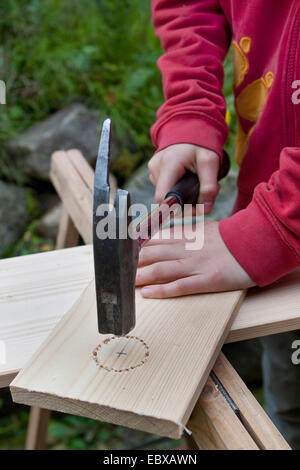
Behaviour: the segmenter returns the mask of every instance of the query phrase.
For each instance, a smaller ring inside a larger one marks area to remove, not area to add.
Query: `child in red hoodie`
[[[169,297],[199,292],[220,291],[267,285],[300,266],[300,77],[300,2],[296,0],[178,0],[152,0],[152,13],[154,26],[165,52],[158,62],[162,75],[165,101],[158,111],[156,123],[151,128],[152,140],[157,149],[149,164],[150,178],[156,189],[156,199],[159,203],[171,187],[188,169],[198,173],[201,185],[200,202],[204,204],[206,215],[211,211],[219,189],[217,177],[228,132],[225,118],[226,104],[222,93],[223,77],[223,61],[230,45],[234,48],[234,84],[235,102],[239,123],[236,146],[236,159],[240,166],[237,197],[232,216],[219,222],[210,222],[205,225],[205,244],[199,252],[185,250],[185,240],[151,242],[142,250],[136,284],[143,286],[142,292],[145,297]],[[300,365],[293,365],[291,359],[293,339],[300,339],[300,331],[263,338],[263,363],[265,394],[269,414],[294,448],[300,448]]]

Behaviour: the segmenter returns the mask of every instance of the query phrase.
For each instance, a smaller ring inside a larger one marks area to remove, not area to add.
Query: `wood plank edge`
[[[10,384],[15,378],[19,372],[19,370],[10,370],[12,371],[4,372],[0,372],[0,388],[4,388],[9,386]]]
[[[243,328],[231,330],[230,331],[226,339],[225,343],[230,343],[237,342],[260,337],[292,331],[299,329],[300,325],[300,321],[298,317],[282,321],[281,320],[248,327],[246,326]]]
[[[290,450],[290,447],[274,424],[243,381],[242,380],[223,353],[220,353],[213,370],[227,392],[238,408],[241,420],[249,433],[260,449],[265,450]]]
[[[244,291],[240,291],[240,295],[233,307],[232,313],[230,319],[227,324],[227,328],[225,328],[219,338],[218,343],[212,356],[210,360],[205,374],[203,374],[202,379],[195,390],[193,395],[191,398],[189,407],[186,411],[181,420],[184,425],[187,423],[195,406],[206,383],[208,379],[210,373],[214,366],[223,346],[224,342],[240,308],[245,297],[247,290],[242,290]]]
[[[254,441],[252,437],[232,409],[211,378],[210,376],[195,407],[187,426],[192,430],[192,435],[200,450],[258,450],[258,446]]]
[[[182,436],[185,426],[180,423],[162,418],[139,414],[129,411],[101,405],[97,403],[90,403],[87,407],[87,403],[78,399],[72,399],[42,392],[38,392],[11,385],[10,389],[13,401],[17,403],[28,405],[80,416],[88,417],[93,419],[131,428],[147,432],[174,439],[178,439]]]

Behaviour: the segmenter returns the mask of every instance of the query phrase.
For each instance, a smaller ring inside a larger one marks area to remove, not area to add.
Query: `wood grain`
[[[225,389],[229,392],[231,398],[239,409],[241,418],[244,425],[253,439],[260,449],[265,450],[290,450],[289,446],[278,430],[242,380],[222,352],[219,356],[213,369],[215,373]]]
[[[6,364],[0,363],[0,386],[7,386],[13,377],[26,363],[52,330],[61,318],[75,302],[93,277],[92,253],[90,246],[77,247],[14,258],[0,260],[0,340],[5,342],[6,350]]]
[[[93,191],[94,171],[83,156],[77,149],[65,151],[58,151],[52,154],[50,176],[52,182],[64,205],[65,209],[85,243],[92,243],[92,221]],[[116,181],[113,175],[109,175],[110,189],[110,201],[113,202],[117,189]]]
[[[258,447],[252,438],[216,386],[210,377],[209,377],[188,423],[188,427],[192,432],[192,436],[200,449],[205,450],[258,450]]]
[[[130,334],[142,339],[149,347],[149,358],[143,365],[127,372],[109,372],[97,366],[92,356],[94,348],[107,337],[98,334],[94,284],[93,280],[70,311],[61,321],[25,367],[11,384],[11,390],[14,401],[27,404],[89,417],[176,438],[180,436],[203,387],[223,343],[234,316],[244,296],[244,292],[238,291],[160,300],[154,299],[143,299],[137,290],[137,326]],[[126,351],[130,359],[128,363],[116,355],[115,368],[119,368],[119,362],[128,367],[135,364],[134,352]]]
[[[41,450],[45,449],[46,445],[48,426],[51,416],[51,411],[36,407],[31,407],[30,411],[29,420],[27,428],[27,432],[25,448],[27,450]],[[79,238],[79,234],[64,205],[63,204],[57,236],[56,249],[73,247],[78,245]]]
[[[246,450],[256,449],[265,450],[290,450],[289,446],[283,437],[226,358],[221,352],[214,366],[213,370],[219,381],[225,389],[238,410],[238,414],[235,413],[213,380],[209,377],[189,420],[187,426],[192,432],[192,437],[200,449],[213,450],[218,450],[222,449],[235,450],[241,449]]]
[[[1,260],[0,265],[0,340],[4,340],[7,346],[7,364],[0,364],[0,387],[8,386],[12,379],[33,354],[62,317],[74,303],[93,278],[93,270],[92,249],[91,245],[68,249]],[[251,289],[243,302],[227,337],[226,342],[241,340],[300,328],[300,289],[298,288],[300,280],[300,270],[297,270],[271,286],[261,289]]]
[[[77,246],[79,241],[79,234],[70,217],[65,207],[63,205],[62,210],[57,237],[56,244],[56,249],[67,248]]]
[[[53,183],[64,204],[66,210],[73,222],[76,228],[86,243],[92,243],[92,212],[93,196],[91,187],[87,183],[92,183],[93,173],[92,169],[88,170],[89,165],[86,163],[84,177],[80,174],[74,166],[74,162],[69,159],[70,152],[73,154],[73,160],[81,155],[77,150],[72,151],[56,151],[52,156],[50,176]],[[74,158],[74,151],[76,156]]]
[[[48,425],[50,420],[51,415],[51,411],[37,407],[31,407],[30,411],[29,422],[27,430],[26,440],[26,444],[25,446],[26,450],[44,450],[46,446],[46,442],[48,429]]]
[[[257,288],[249,289],[245,300],[235,320],[228,336],[226,342],[232,342],[294,330],[300,328],[300,269],[297,269],[269,286],[262,288]]]

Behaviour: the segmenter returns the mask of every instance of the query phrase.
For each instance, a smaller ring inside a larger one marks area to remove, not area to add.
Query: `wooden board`
[[[282,332],[295,330],[300,328],[300,268],[269,286],[262,288],[257,288],[249,289],[245,300],[227,338],[226,342],[234,342],[252,338],[275,334]]]
[[[71,216],[73,222],[76,228],[81,235],[85,243],[92,243],[92,214],[93,194],[92,192],[93,170],[85,160],[85,171],[80,173],[74,165],[75,159],[84,160],[80,152],[76,150],[71,151],[61,151],[55,152],[52,156],[50,176],[55,187],[62,200],[67,213]],[[70,159],[70,152],[73,160]],[[80,190],[74,191],[75,188]]]
[[[7,348],[7,362],[0,365],[0,387],[8,386],[11,381],[49,334],[61,318],[74,303],[93,277],[92,246],[83,246],[79,247],[8,259],[0,260],[0,340],[5,341]],[[250,289],[234,321],[226,340],[229,342],[291,330],[300,329],[300,269],[282,279],[273,285],[262,289]]]
[[[115,338],[105,342],[110,337],[98,335],[94,283],[92,282],[68,313],[61,321],[25,367],[11,384],[11,390],[14,401],[93,418],[176,438],[180,436],[216,359],[244,295],[242,291],[201,295],[172,299],[143,299],[137,291],[137,325],[128,338]],[[95,362],[93,352],[99,343],[98,357],[99,363]]]
[[[245,428],[254,441],[261,450],[290,450],[289,446],[276,427],[237,373],[223,354],[221,352],[214,366],[213,370],[225,389],[230,392],[230,396],[239,410],[241,420]],[[202,395],[200,399],[200,404],[203,404]]]
[[[30,358],[61,318],[73,304],[93,277],[92,255],[91,246],[84,246],[73,248],[1,260],[0,267],[0,340],[5,342],[6,350],[6,364],[0,363],[0,387],[7,386],[16,374]]]
[[[56,190],[64,204],[65,209],[72,220],[75,226],[85,243],[92,243],[92,216],[94,171],[79,151],[75,149],[66,151],[57,151],[52,155],[50,176]],[[110,200],[113,201],[117,190],[116,181],[112,174],[109,176],[110,188]]]
[[[188,427],[192,432],[192,436],[200,450],[258,450],[258,447],[248,432],[227,402],[225,398],[218,389],[210,376],[206,383],[199,399],[193,411],[190,419],[188,423]]]
[[[213,450],[227,449],[232,450],[242,449],[247,450],[255,449],[268,450],[290,450],[290,447],[255,398],[226,358],[221,352],[214,366],[213,371],[221,384],[235,404],[237,412],[236,414],[220,391],[218,386],[214,383],[211,377],[209,377],[189,420],[187,426],[192,432],[192,437],[200,449]]]

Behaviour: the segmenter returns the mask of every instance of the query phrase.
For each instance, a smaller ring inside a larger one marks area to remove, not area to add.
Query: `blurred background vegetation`
[[[28,227],[22,238],[5,253],[7,257],[51,249],[54,243],[35,234],[35,223],[40,214],[40,209],[32,188],[33,184],[25,179],[20,165],[5,153],[4,144],[9,138],[17,135],[33,124],[74,102],[81,102],[89,107],[98,109],[112,117],[117,135],[126,149],[128,137],[134,142],[137,150],[131,154],[125,151],[116,162],[113,169],[119,181],[125,182],[133,170],[152,155],[153,149],[149,135],[149,128],[155,120],[155,113],[163,100],[160,74],[156,66],[156,61],[162,52],[151,23],[149,0],[0,0],[0,78],[7,83],[7,105],[1,107],[0,122],[0,180],[16,183],[26,188],[29,218]],[[49,448],[71,448],[75,449],[136,447],[141,444],[147,447],[148,435],[72,416],[54,414],[49,428]],[[21,448],[24,444],[28,413],[26,408],[9,406],[9,396],[4,392],[0,401],[0,448]],[[233,155],[236,120],[233,107],[231,58],[230,53],[225,62],[225,78],[224,89],[228,107],[227,118],[231,132],[226,146],[229,154]],[[156,446],[164,448],[176,444],[164,441]]]

